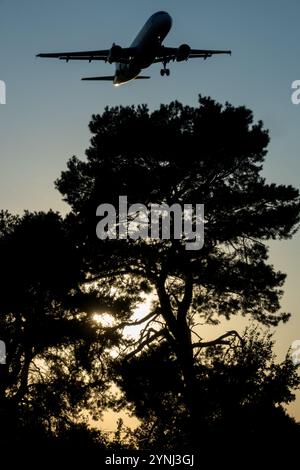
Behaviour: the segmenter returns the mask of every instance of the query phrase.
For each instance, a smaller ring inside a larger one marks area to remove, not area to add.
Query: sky
[[[199,95],[210,96],[223,103],[227,101],[236,106],[245,105],[254,111],[255,120],[263,120],[266,128],[270,130],[271,142],[263,173],[268,181],[299,186],[300,163],[299,156],[300,107],[291,103],[291,85],[294,80],[300,80],[300,39],[299,28],[300,6],[299,0],[253,0],[249,2],[238,0],[190,0],[186,2],[167,0],[149,2],[138,0],[84,0],[26,0],[0,0],[0,79],[6,82],[6,105],[0,104],[0,209],[6,209],[14,213],[22,213],[24,209],[46,211],[51,208],[66,213],[67,207],[54,187],[54,181],[66,167],[67,160],[73,155],[83,158],[90,139],[88,124],[92,114],[101,113],[105,106],[147,103],[151,110],[175,99],[195,107]],[[132,82],[117,89],[109,82],[82,82],[80,77],[113,74],[114,66],[98,62],[68,62],[35,58],[36,53],[45,52],[88,50],[110,48],[113,42],[127,48],[150,15],[159,10],[168,11],[173,19],[173,27],[164,44],[175,47],[187,42],[192,48],[232,49],[233,55],[171,64],[171,77],[160,77],[160,64],[153,65],[150,70],[151,80]],[[292,320],[276,329],[276,350],[281,360],[293,341],[300,338],[300,304],[299,273],[300,234],[292,240],[270,243],[271,260],[275,267],[288,274],[282,306],[284,310],[293,313]],[[300,394],[296,402],[289,410],[300,420]],[[225,323],[223,330],[230,327]],[[242,327],[242,322],[235,325]]]

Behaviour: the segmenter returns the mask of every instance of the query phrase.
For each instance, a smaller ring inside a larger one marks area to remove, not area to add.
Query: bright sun
[[[142,303],[138,305],[133,314],[131,321],[133,322],[139,320],[143,317],[149,313],[152,300],[151,296],[147,296]],[[93,315],[93,319],[104,327],[111,327],[117,324],[113,316],[107,313],[98,314],[100,313],[96,313]],[[141,331],[145,325],[141,324],[142,325],[130,326],[124,328],[124,335],[133,339],[138,339]]]
[[[103,314],[95,313],[93,316],[93,318],[96,322],[100,324],[104,327],[111,327],[115,325],[115,320],[113,316],[107,313],[101,313]]]

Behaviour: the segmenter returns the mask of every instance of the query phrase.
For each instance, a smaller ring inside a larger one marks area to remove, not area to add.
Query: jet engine
[[[114,43],[111,48],[109,53],[108,60],[109,63],[117,62],[121,57],[122,55],[122,47]]]
[[[177,62],[183,61],[188,59],[191,49],[189,45],[187,44],[183,44],[179,46],[177,51],[176,58]]]

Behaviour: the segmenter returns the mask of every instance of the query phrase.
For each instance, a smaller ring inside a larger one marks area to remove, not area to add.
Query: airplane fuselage
[[[160,11],[154,14],[149,18],[130,46],[136,49],[135,56],[127,63],[116,63],[116,68],[115,77],[113,83],[117,86],[127,82],[137,77],[142,70],[150,66],[154,61],[157,55],[157,52],[161,46],[162,42],[169,32],[172,26],[172,18],[168,13]]]

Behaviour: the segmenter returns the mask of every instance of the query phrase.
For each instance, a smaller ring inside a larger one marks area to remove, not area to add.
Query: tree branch
[[[93,276],[95,277],[86,278],[83,282],[88,284],[99,281],[104,279],[118,277],[116,276],[131,274],[138,275],[143,275],[145,274],[144,270],[140,269],[125,268],[127,269],[113,270],[105,272],[104,271],[101,275]]]
[[[184,296],[182,300],[179,305],[178,312],[178,319],[181,320],[185,317],[188,311],[192,301],[193,293],[193,279],[191,274],[190,274],[186,276],[186,278]]]
[[[172,308],[170,303],[170,299],[166,291],[165,286],[165,276],[161,276],[160,279],[156,280],[156,289],[160,304],[161,310],[161,314],[173,335],[176,335],[176,319],[173,313]]]
[[[224,341],[226,337],[227,338],[231,336],[234,336],[239,339],[242,345],[244,344],[244,341],[237,331],[233,330],[231,330],[224,334],[214,340],[209,341],[205,342],[200,342],[194,343],[192,347],[195,348],[200,347],[208,347],[220,344],[224,344],[229,345],[231,341]]]
[[[151,318],[154,318],[158,316],[159,314],[156,312],[151,312],[144,317],[136,321],[132,322],[122,322],[117,325],[110,327],[108,327],[104,328],[104,331],[111,332],[113,332],[119,329],[126,327],[137,326],[143,323]]]
[[[146,340],[142,341],[136,349],[130,353],[125,356],[125,360],[127,360],[131,358],[137,354],[139,352],[146,346],[150,344],[156,339],[161,336],[165,336],[166,330],[167,329],[163,329],[161,330],[156,332],[150,337],[148,336]],[[151,329],[150,328],[149,333],[150,335],[150,331],[155,331]]]

